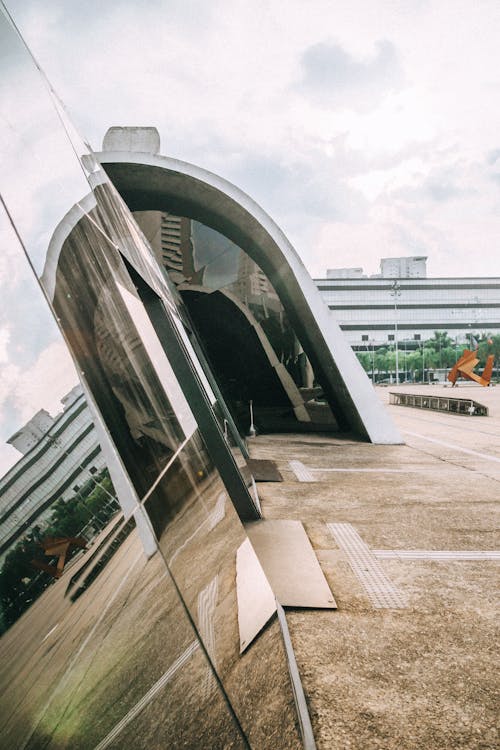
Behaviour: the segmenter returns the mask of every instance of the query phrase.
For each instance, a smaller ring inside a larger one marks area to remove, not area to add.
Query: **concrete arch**
[[[328,309],[298,255],[278,226],[249,196],[227,181],[197,166],[154,153],[115,150],[98,153],[97,157],[131,211],[162,210],[199,221],[224,235],[238,245],[261,267],[278,294],[290,320],[323,388],[340,428],[376,443],[395,444],[403,441],[386,411],[375,395],[371,384],[333,316]]]

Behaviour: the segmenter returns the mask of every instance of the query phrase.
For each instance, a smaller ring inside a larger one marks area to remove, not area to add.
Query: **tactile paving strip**
[[[303,463],[297,460],[292,460],[288,462],[291,469],[295,475],[298,481],[303,482],[312,482],[316,481],[312,474]]]
[[[473,551],[423,550],[373,550],[372,552],[377,558],[382,559],[417,560],[421,559],[425,560],[444,561],[492,561],[496,560],[500,561],[500,551],[496,550],[490,551]]]
[[[345,523],[336,524],[331,523],[326,525],[339,546],[345,554],[354,573],[364,588],[374,608],[391,608],[395,609],[406,608],[407,602],[405,597],[386,575],[376,557],[364,542],[351,524]]]

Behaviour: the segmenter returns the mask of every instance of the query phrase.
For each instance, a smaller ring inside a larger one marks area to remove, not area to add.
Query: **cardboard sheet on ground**
[[[238,621],[240,641],[240,654],[246,649],[276,611],[276,599],[258,558],[249,539],[245,539],[238,549],[236,559],[236,582],[238,613]]]
[[[276,597],[282,606],[312,608],[336,608],[336,602],[323,573],[308,537],[301,522],[288,520],[264,520],[246,524],[246,530]]]

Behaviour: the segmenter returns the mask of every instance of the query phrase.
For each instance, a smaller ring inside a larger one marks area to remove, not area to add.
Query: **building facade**
[[[44,520],[50,513],[53,503],[60,499],[67,500],[75,495],[82,486],[106,467],[88,406],[80,386],[76,386],[62,399],[63,411],[54,418],[44,410],[40,411],[7,441],[22,453],[22,457],[0,480],[0,558],[32,526]]]
[[[382,258],[380,262],[380,274],[370,275],[370,278],[425,278],[427,274],[426,267],[427,256],[406,256],[404,257],[396,257]],[[351,278],[369,278],[363,271],[363,267],[351,267],[349,268],[342,268],[328,269],[326,275],[327,279]]]
[[[333,312],[349,343],[356,349],[393,344],[396,336],[399,343],[423,341],[432,337],[434,331],[445,331],[458,344],[469,343],[484,333],[494,335],[500,334],[500,278],[455,277],[441,278],[428,278],[424,275],[410,275],[423,270],[416,264],[407,264],[408,275],[392,276],[395,267],[402,271],[400,263],[385,264],[386,260],[399,261],[403,259],[383,259],[384,274],[370,277],[362,276],[333,276],[331,271],[327,278],[314,280],[324,301]]]
[[[8,15],[0,5],[0,33],[6,65],[2,67],[6,112],[0,123],[5,163],[0,175],[1,202],[20,254],[26,254],[75,362],[98,440],[130,534],[105,530],[77,570],[54,583],[6,635],[11,646],[4,662],[0,697],[4,715],[15,704],[23,709],[10,719],[4,745],[12,747],[163,747],[295,750],[313,747],[312,730],[284,613],[243,523],[263,518],[251,465],[232,431],[227,400],[239,401],[241,384],[232,378],[235,371],[243,375],[251,404],[255,370],[248,367],[258,356],[283,397],[288,432],[295,431],[311,394],[284,388],[287,343],[293,333],[311,363],[325,396],[317,409],[328,406],[339,429],[378,443],[401,443],[401,438],[344,337],[331,318],[295,250],[267,214],[235,186],[201,168],[159,155],[159,134],[152,128],[112,128],[105,138],[104,152],[96,155],[76,133]],[[47,460],[61,438],[59,421],[42,412],[29,427],[13,436],[27,463],[42,441]],[[160,211],[160,240],[153,251],[133,217],[132,211]],[[90,434],[83,425],[62,452],[62,468],[74,443],[82,446]],[[69,436],[80,402],[66,403]],[[76,487],[79,475],[69,474],[53,492]],[[13,500],[5,507],[5,516],[19,524]],[[25,674],[43,675],[27,692]],[[14,596],[23,589],[27,575],[15,579]],[[91,447],[76,468],[91,466]],[[50,482],[59,466],[53,465],[42,475]],[[278,297],[290,325],[286,327],[277,307]],[[192,257],[201,267],[189,267],[190,243],[194,244]],[[40,647],[55,630],[56,642]],[[209,357],[201,358],[204,343],[210,345]],[[334,608],[333,596],[320,607]]]

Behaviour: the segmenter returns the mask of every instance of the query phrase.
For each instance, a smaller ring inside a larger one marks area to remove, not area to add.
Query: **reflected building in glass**
[[[25,531],[36,523],[40,524],[49,513],[55,501],[61,499],[65,501],[77,494],[82,486],[105,469],[104,458],[97,439],[92,418],[80,387],[76,386],[63,400],[63,411],[54,417],[44,410],[38,412],[7,441],[22,454],[19,460],[0,480],[0,566],[6,553]]]
[[[396,442],[400,439],[370,390],[370,384],[326,312],[310,278],[279,229],[246,195],[203,170],[158,156],[159,143],[154,129],[113,129],[107,137],[107,150],[99,156],[75,133],[61,105],[3,8],[0,14],[0,46],[4,60],[1,92],[7,111],[2,134],[1,211],[33,269],[75,363],[121,509],[84,549],[71,554],[63,573],[0,638],[1,731],[5,746],[20,748],[262,748],[285,749],[314,746],[281,609],[243,526],[262,517],[259,502],[246,461],[251,402],[257,427],[261,431],[349,430],[374,441]],[[125,135],[128,149],[120,150]]]
[[[210,371],[215,378],[225,402],[242,436],[249,427],[249,404],[252,400],[255,426],[259,432],[330,430],[336,431],[338,427],[321,387],[315,380],[313,369],[296,336],[278,295],[263,271],[249,255],[220,233],[197,221],[157,211],[134,212],[134,216],[179,294],[184,310]]]

